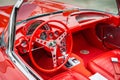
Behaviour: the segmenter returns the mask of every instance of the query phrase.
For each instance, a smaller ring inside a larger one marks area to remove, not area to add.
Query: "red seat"
[[[115,69],[113,62],[111,60],[112,57],[114,57],[118,59],[119,61],[120,59],[120,50],[113,50],[102,54],[90,61],[89,65],[88,63],[88,68],[94,73],[98,72],[108,79],[109,80],[116,80],[116,77],[115,79],[116,75],[118,79],[117,80],[120,80],[120,75],[117,75]],[[118,62],[118,69],[120,69],[120,66]]]
[[[62,73],[56,76],[55,76],[49,80],[90,80],[88,78],[79,73],[72,71],[69,71]]]

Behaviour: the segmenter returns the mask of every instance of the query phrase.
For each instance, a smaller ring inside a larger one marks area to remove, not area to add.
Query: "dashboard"
[[[87,29],[89,28],[93,28],[99,23],[106,23],[110,24],[109,23],[111,24],[110,18],[112,18],[111,15],[111,14],[106,15],[106,14],[102,12],[90,11],[80,11],[82,12],[75,13],[72,15],[70,16],[72,17],[68,16],[70,17],[68,22],[67,25],[71,31],[72,33],[77,32],[81,30]],[[20,53],[24,53],[29,52],[28,49],[28,43],[32,34],[37,27],[44,22],[45,22],[43,18],[43,20],[38,19],[34,19],[29,21],[25,23],[24,22],[24,26],[18,30],[16,36],[17,36],[16,41],[15,43],[17,48],[19,48],[18,51],[19,49]],[[63,19],[67,19],[65,17],[67,16],[62,16],[58,15],[54,16],[54,15],[49,17],[51,18],[49,19],[56,20],[56,18],[56,16],[58,16],[60,17],[57,17],[57,20],[61,21],[61,22],[65,23]],[[48,25],[50,24],[46,24],[42,27],[40,28],[43,30],[50,30],[50,25],[52,24]],[[47,36],[43,36],[40,38],[44,38]],[[117,22],[116,22],[112,22],[115,23],[116,26]],[[57,24],[57,26],[62,26],[58,24]],[[112,16],[115,18],[118,18],[116,17]],[[52,34],[51,32],[50,37]],[[91,26],[88,26],[89,25]],[[56,33],[57,35],[57,32]]]

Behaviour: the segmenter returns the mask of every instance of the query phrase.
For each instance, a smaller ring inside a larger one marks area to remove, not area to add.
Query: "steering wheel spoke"
[[[51,51],[53,63],[53,67],[56,68],[57,66],[57,57],[56,56],[57,46],[53,47],[52,46]]]
[[[62,56],[58,57],[58,59],[66,59],[68,57],[68,53],[67,55],[65,51],[64,53],[63,51]]]
[[[49,47],[49,42],[48,41],[37,38],[36,37],[35,42],[38,42],[36,43],[41,44],[45,46],[45,47]]]
[[[62,40],[64,39],[67,34],[67,32],[62,33],[56,40],[55,40],[58,45],[60,45]]]

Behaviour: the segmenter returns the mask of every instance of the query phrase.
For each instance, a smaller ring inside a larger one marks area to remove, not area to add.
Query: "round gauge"
[[[45,21],[35,21],[37,22],[33,22],[29,27],[27,30],[27,31],[26,35],[31,35],[34,31],[40,24],[44,22]],[[46,24],[40,29],[45,30],[50,30],[50,27]]]
[[[48,35],[44,32],[42,32],[40,36],[40,39],[45,40],[46,40],[47,36]]]

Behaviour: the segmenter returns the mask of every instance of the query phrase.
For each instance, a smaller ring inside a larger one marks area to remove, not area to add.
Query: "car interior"
[[[120,66],[119,62],[120,56],[120,41],[119,37],[120,37],[119,16],[108,13],[88,10],[83,10],[83,11],[71,13],[70,14],[68,13],[70,16],[66,16],[62,13],[51,16],[36,18],[27,22],[17,25],[16,37],[15,42],[15,52],[31,67],[41,76],[46,80],[50,79],[51,80],[60,80],[63,78],[72,80],[74,77],[74,79],[85,80],[89,80],[90,76],[91,76],[97,73],[101,74],[103,76],[109,80],[119,80],[120,78]],[[67,15],[67,11],[65,12]]]

